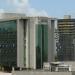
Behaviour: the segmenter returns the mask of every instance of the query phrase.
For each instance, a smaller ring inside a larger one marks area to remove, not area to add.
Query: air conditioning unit
[[[43,65],[43,70],[48,71],[52,70],[51,69],[50,64],[49,62],[44,62]]]
[[[56,67],[56,71],[60,72],[64,72],[71,71],[71,65],[66,65],[62,64],[64,65],[60,65]]]

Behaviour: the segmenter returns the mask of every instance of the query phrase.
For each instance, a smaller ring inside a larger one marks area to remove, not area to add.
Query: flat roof
[[[63,62],[52,62],[49,64],[56,64],[54,65],[58,64],[57,65],[59,64],[63,64]]]
[[[4,21],[15,20],[21,19],[25,19],[38,18],[44,18],[54,20],[56,20],[56,18],[44,17],[43,15],[42,17],[40,16],[33,17],[25,16],[23,17],[17,17],[5,18],[0,19],[0,21]]]

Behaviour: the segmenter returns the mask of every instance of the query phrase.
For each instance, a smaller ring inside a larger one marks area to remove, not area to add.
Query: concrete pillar
[[[22,19],[21,20],[17,20],[17,66],[20,67],[24,67],[24,23]]]

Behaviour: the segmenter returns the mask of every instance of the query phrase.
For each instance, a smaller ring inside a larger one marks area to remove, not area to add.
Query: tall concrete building
[[[54,33],[55,19],[46,17],[19,17],[18,18],[14,18],[2,19],[0,21],[0,65],[4,66],[5,67],[14,67],[29,68],[35,69],[42,68],[44,62],[48,62],[49,60],[49,62],[54,61],[54,54],[55,46]]]
[[[64,19],[58,19],[58,25],[57,23],[58,29],[59,39],[57,45],[57,59],[60,61],[75,61],[75,19],[72,19],[71,16],[65,16]]]

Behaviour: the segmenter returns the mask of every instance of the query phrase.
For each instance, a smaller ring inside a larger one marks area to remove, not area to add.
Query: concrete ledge
[[[12,75],[72,75],[72,72],[55,72],[43,71],[14,71],[13,70]]]

